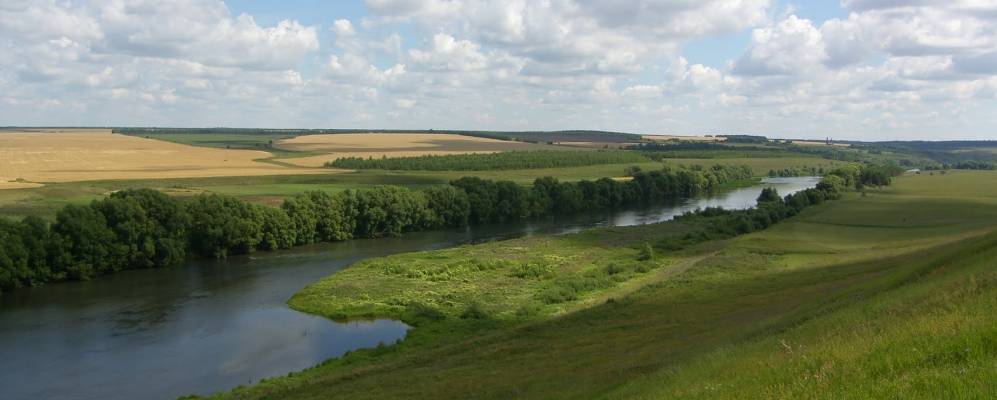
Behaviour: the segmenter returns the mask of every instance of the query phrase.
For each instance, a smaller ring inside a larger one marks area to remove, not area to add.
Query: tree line
[[[609,208],[699,194],[729,182],[752,177],[748,167],[719,165],[708,168],[695,167],[641,172],[633,171],[631,180],[621,181],[605,178],[594,181],[562,182],[550,177],[538,178],[531,188],[508,181],[496,181],[467,177],[423,190],[412,190],[392,185],[334,193],[308,191],[286,199],[280,207],[265,206],[218,194],[203,194],[190,199],[175,198],[151,189],[126,189],[84,206],[68,205],[58,212],[53,222],[31,216],[16,222],[0,218],[0,291],[64,280],[83,280],[128,269],[168,267],[178,265],[192,256],[222,258],[230,255],[289,248],[310,243],[401,235],[406,232],[482,223],[499,222]]]
[[[963,161],[952,163],[942,164],[935,166],[925,168],[925,170],[942,170],[946,169],[969,170],[997,170],[997,162],[989,161],[970,160],[968,161]]]
[[[345,157],[326,163],[327,167],[350,169],[415,170],[436,171],[473,171],[551,168],[609,164],[641,163],[651,161],[643,155],[631,152],[612,150],[584,151],[562,151],[540,150],[538,151],[517,151],[477,154],[430,155],[390,158],[385,157],[377,158]]]
[[[899,167],[867,164],[863,165],[856,164],[836,168],[823,177],[816,187],[807,189],[782,197],[778,193],[774,188],[764,188],[757,199],[757,207],[741,210],[728,210],[714,207],[688,212],[674,219],[692,227],[691,231],[681,236],[665,238],[656,243],[655,247],[668,250],[680,249],[692,244],[705,241],[723,239],[764,229],[785,219],[796,215],[807,207],[840,198],[845,192],[862,189],[867,186],[886,186],[891,184],[891,178],[904,172]]]
[[[773,169],[769,171],[767,175],[770,177],[790,177],[813,176],[823,176],[825,173],[825,169],[823,165],[819,166],[803,166],[789,167],[781,169]]]

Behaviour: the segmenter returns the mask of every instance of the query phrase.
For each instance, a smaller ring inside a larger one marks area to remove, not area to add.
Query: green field
[[[679,234],[690,227],[674,223],[628,228],[607,228],[565,236],[522,239],[369,260],[319,281],[291,299],[291,307],[331,317],[399,316],[419,325],[401,344],[356,352],[305,371],[219,396],[227,398],[324,398],[333,394],[347,398],[829,398],[988,398],[997,395],[997,301],[997,233],[997,172],[966,172],[898,177],[893,187],[871,190],[807,209],[802,214],[770,229],[724,241],[708,242],[677,251],[660,251],[652,261],[639,261],[637,244]],[[544,292],[555,283],[583,286],[577,298],[548,303]],[[571,281],[573,276],[611,276],[593,285]],[[411,306],[413,301],[436,306],[432,309]]]
[[[277,141],[297,136],[293,134],[269,133],[241,134],[237,133],[161,133],[143,132],[141,133],[130,133],[129,135],[195,146],[237,149],[244,149],[268,151],[274,155],[273,159],[303,157],[321,154],[321,153],[286,150],[276,146]]]

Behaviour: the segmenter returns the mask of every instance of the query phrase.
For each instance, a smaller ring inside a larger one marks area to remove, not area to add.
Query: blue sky
[[[616,2],[577,0],[524,1],[451,0],[249,1],[200,0],[107,2],[86,0],[74,2],[12,0],[0,13],[0,125],[95,125],[491,129],[495,130],[600,129],[669,134],[749,133],[780,137],[871,139],[994,138],[997,79],[997,6],[970,0],[955,0],[929,5],[917,0],[786,1],[782,0],[639,0]]]

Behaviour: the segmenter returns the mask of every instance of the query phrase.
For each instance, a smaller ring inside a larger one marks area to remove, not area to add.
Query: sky
[[[754,134],[783,138],[826,138],[861,140],[907,140],[997,139],[997,0],[511,0],[291,0],[287,1],[137,0],[3,0],[0,4],[0,126],[125,126],[516,130],[594,129],[654,134]]]

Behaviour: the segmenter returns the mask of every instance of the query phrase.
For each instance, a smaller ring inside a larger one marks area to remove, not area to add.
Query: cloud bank
[[[312,27],[295,20],[267,18],[234,12],[224,2],[207,0],[159,1],[96,0],[79,2],[13,0],[0,3],[0,125],[145,125],[180,126],[429,128],[444,129],[602,129],[654,133],[752,133],[780,137],[833,137],[861,139],[926,138],[997,138],[997,31],[997,5],[989,1],[844,0],[845,17],[814,22],[768,0],[632,1],[559,0],[530,1],[366,0],[367,16],[352,20],[333,15]],[[719,64],[695,59],[691,54],[707,51],[717,41],[746,44]]]

